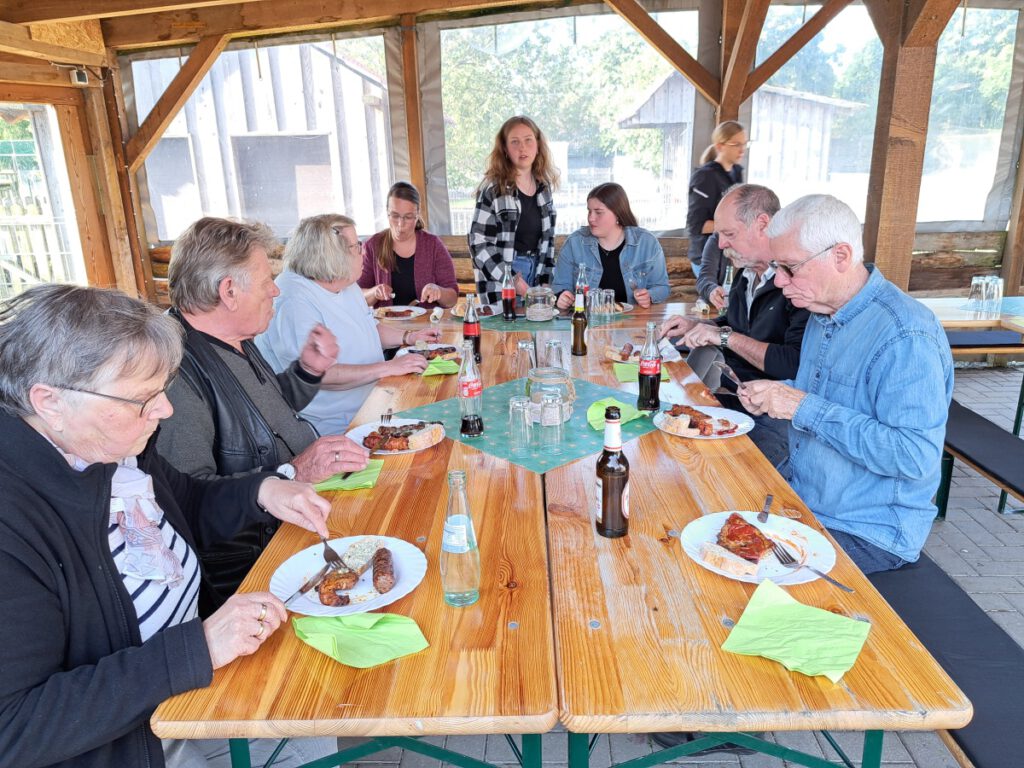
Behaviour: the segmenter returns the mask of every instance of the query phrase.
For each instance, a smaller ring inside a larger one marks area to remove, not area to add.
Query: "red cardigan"
[[[421,229],[416,232],[416,241],[414,271],[414,283],[417,296],[421,296],[425,285],[433,283],[443,288],[458,289],[453,260],[448,250],[439,238]],[[382,232],[374,235],[365,242],[363,249],[362,271],[357,284],[364,289],[380,284],[392,285],[392,274],[383,270],[376,259],[383,236]],[[374,306],[388,306],[392,304],[391,300],[379,302]],[[418,306],[430,308],[438,305],[434,303],[422,303]]]

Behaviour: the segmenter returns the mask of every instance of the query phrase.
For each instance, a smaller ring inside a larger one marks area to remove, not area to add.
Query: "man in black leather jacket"
[[[278,246],[271,232],[263,225],[207,217],[194,223],[174,244],[169,275],[172,314],[185,328],[185,353],[179,373],[167,392],[175,413],[161,424],[157,449],[176,468],[198,478],[239,475],[272,470],[286,478],[316,483],[336,473],[363,469],[369,452],[343,436],[318,437],[314,427],[297,414],[317,393],[323,373],[335,362],[338,349],[333,333],[321,326],[312,329],[298,359],[277,375],[251,340],[266,329],[273,314],[273,298],[278,294],[267,255]],[[270,522],[245,528],[235,539],[200,552],[212,588],[201,603],[203,612],[214,609],[236,590],[277,527]]]

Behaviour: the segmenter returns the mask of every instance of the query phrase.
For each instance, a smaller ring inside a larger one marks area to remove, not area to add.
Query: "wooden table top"
[[[945,330],[970,329],[978,330],[989,329],[999,329],[1012,330],[1024,334],[1024,322],[1021,318],[1010,313],[997,313],[973,311],[964,308],[968,300],[963,297],[940,297],[938,298],[918,298],[919,301],[933,311]]]
[[[423,652],[365,671],[341,666],[301,642],[284,627],[255,654],[217,671],[212,686],[175,697],[160,705],[151,722],[158,736],[179,738],[547,732],[558,719],[576,732],[637,732],[678,729],[741,730],[827,728],[924,730],[961,726],[970,720],[970,704],[841,550],[834,575],[857,590],[849,596],[820,581],[788,588],[798,600],[872,621],[872,632],[856,665],[839,684],[788,672],[774,661],[722,653],[726,619],[737,621],[754,587],[709,573],[688,560],[675,535],[693,517],[716,510],[760,508],[766,491],[775,493],[775,507],[799,509],[803,522],[820,529],[810,512],[746,437],[697,443],[654,432],[630,443],[633,518],[628,538],[608,541],[596,535],[585,501],[591,492],[596,455],[539,476],[449,439],[421,453],[389,457],[375,489],[336,494],[329,525],[332,535],[376,533],[400,537],[425,549],[429,565],[424,583],[386,610],[414,617],[432,646]],[[467,468],[474,519],[480,541],[483,577],[480,603],[467,609],[445,607],[436,566],[446,501],[446,470]],[[621,344],[642,335],[643,322],[688,310],[677,304],[636,312],[629,320],[590,331],[590,355],[570,360],[573,375],[636,394],[636,385],[619,384],[601,355],[604,343]],[[454,396],[454,376],[382,379],[352,424],[373,420],[389,406],[399,410]],[[317,541],[311,534],[285,524],[241,588],[262,590],[281,561]],[[483,332],[485,386],[510,378],[516,342],[528,335]],[[691,402],[700,385],[684,363],[667,364],[672,380],[662,384],[663,401]],[[458,324],[446,319],[441,325],[449,344],[459,340]],[[548,502],[545,546],[544,488]]]

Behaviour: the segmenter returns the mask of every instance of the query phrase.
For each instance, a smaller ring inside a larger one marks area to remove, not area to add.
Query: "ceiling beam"
[[[730,58],[722,80],[721,97],[717,118],[718,122],[737,119],[747,79],[750,73],[756,54],[757,45],[770,5],[770,0],[747,0],[732,47]]]
[[[797,53],[813,39],[837,15],[853,1],[851,0],[826,0],[816,13],[809,19],[769,57],[753,70],[747,78],[741,101],[746,101]]]
[[[46,85],[58,87],[81,87],[72,83],[67,69],[54,67],[40,60],[0,53],[0,77],[4,82]],[[89,78],[88,87],[98,87],[102,84],[95,78]]]
[[[238,4],[238,0],[152,0],[141,2],[137,0],[9,0],[2,10],[4,20],[13,23],[41,23],[59,21],[74,21],[135,15],[213,6]],[[249,0],[249,2],[257,2],[261,0]]]
[[[675,68],[694,85],[697,90],[708,100],[717,105],[719,101],[721,88],[720,81],[687,52],[683,48],[680,44],[659,25],[636,0],[605,0],[606,4],[614,10],[628,23]],[[767,2],[767,0],[757,0],[757,2]]]
[[[940,36],[945,29],[955,10],[961,4],[961,0],[909,0],[903,27],[903,45],[907,47],[924,47],[936,45]]]
[[[228,43],[228,36],[221,35],[202,39],[192,51],[188,59],[147,116],[136,132],[127,143],[125,150],[126,161],[132,174],[138,170],[175,116],[199,84]]]
[[[21,25],[0,21],[0,52],[53,62],[99,66],[104,65],[106,57],[103,53],[67,47],[33,39],[29,29]]]

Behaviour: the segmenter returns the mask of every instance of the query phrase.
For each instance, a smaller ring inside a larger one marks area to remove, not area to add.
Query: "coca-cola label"
[[[482,381],[478,378],[473,379],[462,379],[458,382],[459,396],[465,398],[479,397],[482,393]]]
[[[480,325],[478,321],[473,323],[464,323],[463,328],[463,332],[464,336],[480,336]]]
[[[651,359],[641,359],[639,365],[639,375],[660,375],[661,371],[661,361],[658,357]]]
[[[442,544],[442,551],[457,554],[469,552],[469,529],[472,524],[471,519],[465,515],[453,515],[446,520],[443,531]]]
[[[515,299],[515,291],[514,287],[503,287],[501,294],[503,299]]]

